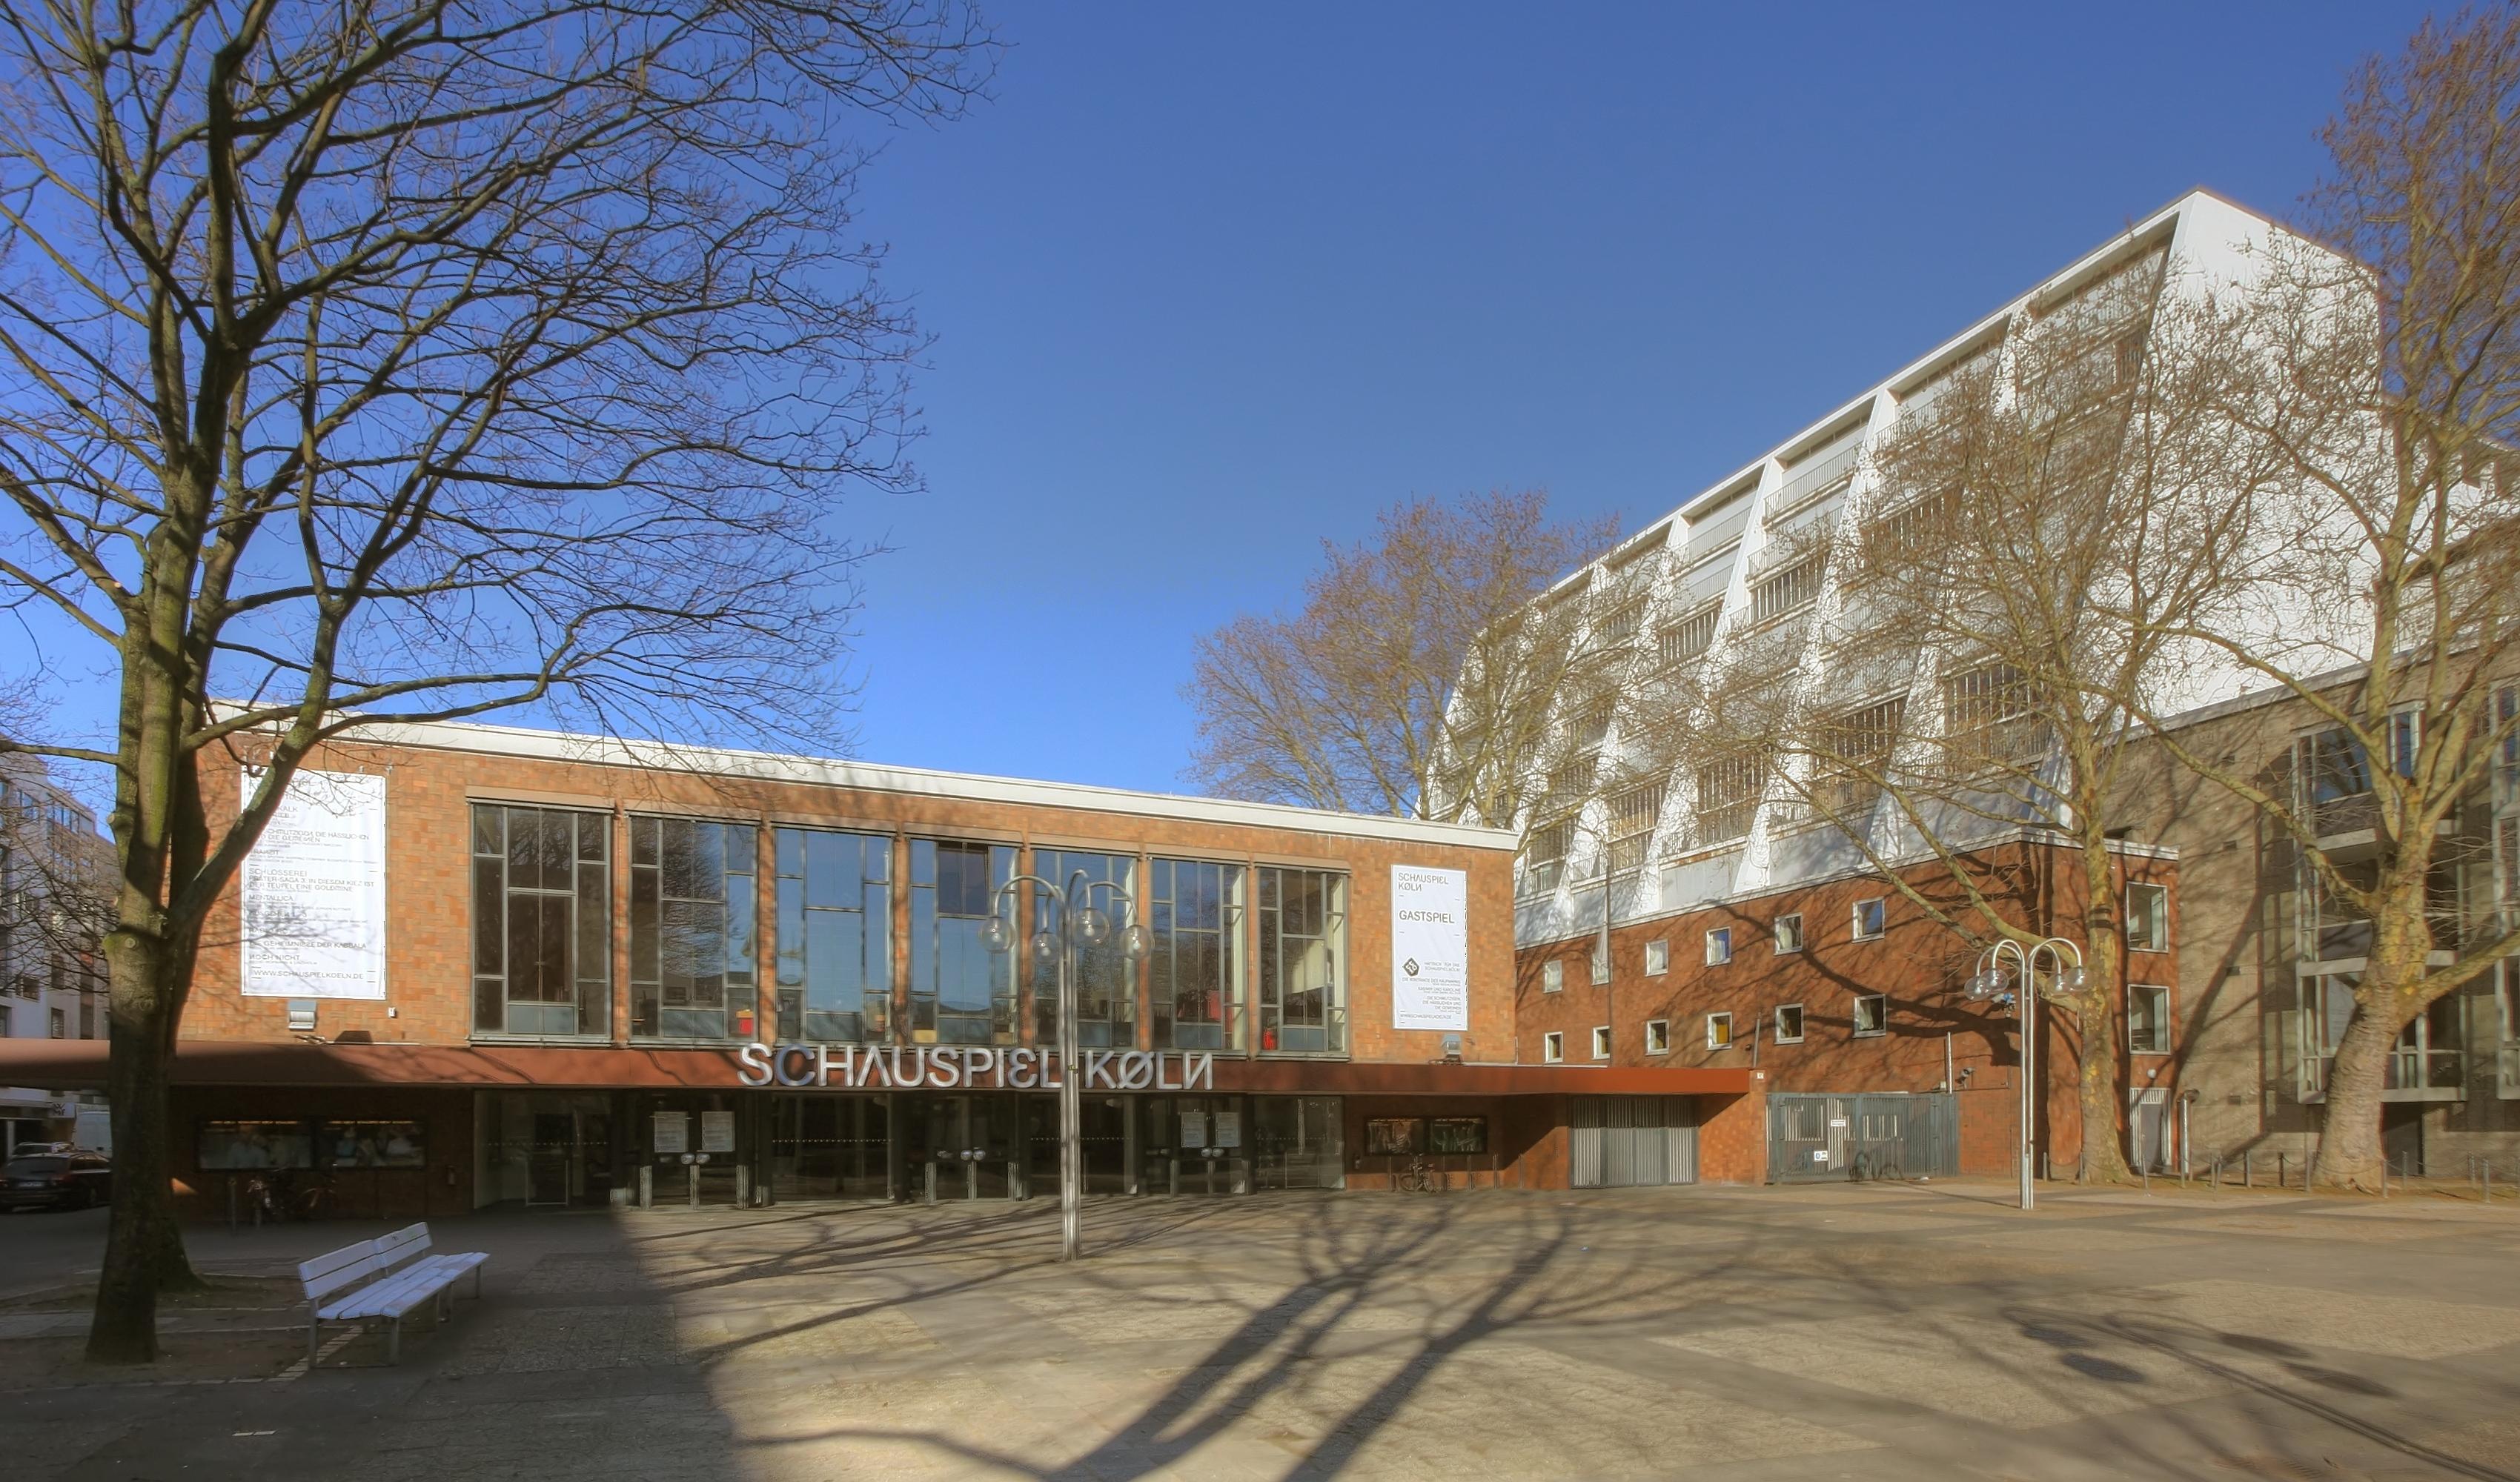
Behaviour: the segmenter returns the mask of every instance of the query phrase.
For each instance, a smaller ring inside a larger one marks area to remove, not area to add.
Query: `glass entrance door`
[[[893,1196],[889,1128],[889,1100],[885,1097],[803,1093],[773,1096],[770,1151],[771,1193],[779,1201],[813,1199],[881,1199]]]
[[[1245,1135],[1242,1098],[1212,1095],[1142,1098],[1143,1117],[1141,1189],[1149,1193],[1248,1193],[1250,1187],[1249,1140]]]
[[[1017,1122],[1018,1100],[1008,1095],[925,1096],[910,1102],[908,1157],[913,1175],[937,1201],[1009,1198],[1017,1194],[1022,1182]]]

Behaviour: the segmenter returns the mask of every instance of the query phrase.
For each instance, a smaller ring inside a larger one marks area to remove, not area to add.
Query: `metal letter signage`
[[[1392,1010],[1395,1030],[1468,1031],[1466,876],[1464,871],[1403,866],[1392,867]]]
[[[380,1000],[385,998],[385,780],[382,776],[303,771],[296,774],[239,871],[239,888],[243,914],[241,993],[250,996]],[[247,796],[259,782],[259,769],[247,769],[240,778]]]
[[[738,1083],[750,1087],[864,1089],[972,1089],[1058,1090],[1062,1070],[1053,1051],[1030,1049],[883,1048],[752,1042],[737,1049]],[[1214,1056],[1211,1053],[1084,1052],[1079,1067],[1085,1088],[1100,1091],[1214,1090]]]

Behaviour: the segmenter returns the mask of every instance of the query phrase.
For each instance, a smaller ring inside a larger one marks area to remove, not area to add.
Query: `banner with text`
[[[243,914],[242,993],[256,996],[382,1000],[385,997],[385,779],[381,776],[301,771],[295,775],[263,832],[241,866],[239,880]],[[248,768],[241,781],[248,792],[260,782],[257,770]]]
[[[1467,1031],[1468,1023],[1466,876],[1464,871],[1403,866],[1392,867],[1392,920],[1391,940],[1393,1028],[1403,1030]]]

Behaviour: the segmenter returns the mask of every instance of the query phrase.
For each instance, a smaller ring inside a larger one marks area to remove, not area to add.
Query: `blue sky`
[[[1193,730],[1179,694],[1196,634],[1292,599],[1326,540],[1354,541],[1398,498],[1546,485],[1568,516],[1615,512],[1634,529],[2193,184],[2281,213],[2315,181],[2321,156],[2314,136],[2358,57],[2398,49],[2424,10],[2401,3],[2117,6],[2106,18],[2055,6],[1020,6],[999,3],[1006,54],[995,97],[955,125],[893,131],[866,178],[860,229],[891,247],[887,278],[938,338],[919,380],[925,493],[852,499],[846,527],[893,547],[864,570],[857,753],[878,761],[1162,789],[1180,788]],[[102,677],[64,694],[66,731],[102,732],[113,692]]]
[[[1291,599],[1325,540],[1357,539],[1380,506],[1411,494],[1544,484],[1567,514],[1616,513],[1634,529],[2192,184],[2281,213],[2313,183],[2322,158],[2315,137],[2358,56],[2399,48],[2423,7],[2368,4],[2141,7],[998,7],[1010,50],[994,101],[951,128],[897,134],[868,182],[865,226],[892,246],[890,275],[939,339],[920,383],[926,493],[858,501],[857,523],[896,547],[866,571],[859,754],[892,762],[1176,790],[1193,733],[1178,692],[1197,633]]]

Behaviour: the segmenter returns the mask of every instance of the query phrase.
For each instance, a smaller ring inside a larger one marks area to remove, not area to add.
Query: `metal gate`
[[[1695,1182],[1695,1124],[1693,1100],[1686,1097],[1579,1097],[1571,1099],[1571,1186],[1578,1188],[1655,1186],[1688,1184]]]
[[[1957,1176],[1958,1169],[1957,1099],[1949,1094],[1864,1094],[1844,1096],[1782,1094],[1769,1097],[1769,1166],[1771,1183]]]

